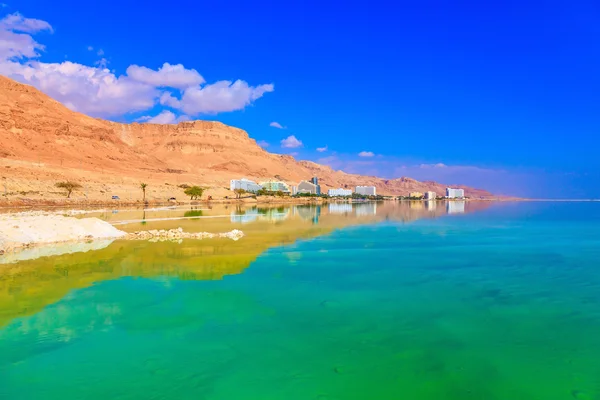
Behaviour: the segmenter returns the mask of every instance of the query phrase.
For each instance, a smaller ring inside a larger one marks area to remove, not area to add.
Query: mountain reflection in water
[[[40,259],[14,262],[0,255],[0,263],[6,263],[0,267],[0,328],[15,318],[34,314],[46,306],[58,301],[73,290],[86,287],[101,281],[117,279],[125,276],[151,278],[170,276],[185,280],[212,280],[243,272],[260,254],[272,247],[286,245],[301,239],[307,239],[328,234],[334,230],[350,226],[388,221],[408,222],[423,218],[432,218],[463,212],[472,212],[489,207],[490,202],[438,202],[436,207],[426,203],[369,202],[356,204],[342,203],[264,207],[218,206],[200,209],[122,210],[118,212],[100,212],[92,215],[115,223],[122,221],[138,221],[117,226],[128,232],[140,230],[181,228],[190,232],[222,232],[238,228],[246,234],[239,242],[226,239],[186,240],[180,242],[147,242],[118,240],[106,246],[71,246],[73,253],[69,254],[67,250],[55,251],[39,251]]]

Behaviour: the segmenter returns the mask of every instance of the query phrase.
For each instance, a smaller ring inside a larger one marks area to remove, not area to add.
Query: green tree
[[[145,183],[140,183],[140,188],[142,189],[143,193],[143,201],[145,202],[146,193],[146,189],[148,185]]]
[[[190,196],[190,200],[198,199],[198,198],[202,197],[204,190],[205,189],[198,186],[193,186],[184,190],[184,193],[189,196]]]
[[[82,187],[81,185],[75,182],[69,181],[65,181],[63,182],[59,182],[54,185],[58,188],[65,189],[67,192],[67,198],[70,198],[70,196],[73,191]]]
[[[235,189],[234,192],[236,194],[236,198],[240,199],[242,195],[246,193],[246,190],[239,188],[241,189]]]

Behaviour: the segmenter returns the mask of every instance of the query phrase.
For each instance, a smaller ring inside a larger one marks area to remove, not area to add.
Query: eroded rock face
[[[86,188],[73,195],[90,199],[110,199],[110,194],[120,194],[123,199],[139,197],[139,182],[147,182],[152,189],[147,195],[165,199],[175,195],[173,191],[165,190],[167,183],[175,188],[180,183],[186,182],[212,187],[229,187],[230,179],[245,177],[259,181],[279,176],[281,180],[294,185],[313,176],[318,176],[323,189],[363,185],[375,186],[379,194],[407,195],[411,192],[433,191],[439,194],[445,193],[445,185],[406,178],[387,180],[376,177],[348,174],[317,163],[295,160],[292,156],[272,154],[264,150],[243,130],[214,121],[192,121],[175,124],[124,124],[93,118],[73,111],[34,88],[0,76],[0,160],[4,164],[3,177],[7,192],[16,193],[23,192],[46,199],[65,197],[53,187],[57,181],[74,179]],[[492,197],[489,192],[461,186],[469,197]]]
[[[191,233],[182,231],[184,230],[180,227],[176,229],[164,230],[158,230],[138,231],[128,234],[124,239],[131,240],[170,241],[177,241],[185,239],[196,239],[219,238],[228,238],[234,240],[238,240],[245,235],[242,231],[235,229],[229,232],[221,233],[195,232]]]

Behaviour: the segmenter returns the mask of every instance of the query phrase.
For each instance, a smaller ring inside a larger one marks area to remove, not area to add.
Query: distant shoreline
[[[73,200],[63,200],[41,201],[25,199],[21,201],[0,202],[0,212],[12,210],[35,210],[69,208],[79,207],[86,208],[103,207],[110,208],[133,207],[137,208],[156,207],[204,206],[212,204],[236,204],[249,206],[255,204],[259,205],[272,204],[320,204],[334,202],[349,202],[348,199],[299,198],[266,198],[253,201],[246,199],[222,199],[190,201],[167,202],[163,201],[149,201],[146,203],[139,201],[99,201],[93,200],[89,201]],[[419,201],[423,202],[432,201],[436,201],[440,202],[449,201],[486,202],[531,202],[600,202],[600,199],[539,199],[517,198],[485,198],[483,199],[470,199],[416,200],[402,199],[398,200],[388,199],[380,201],[388,201],[411,202]]]

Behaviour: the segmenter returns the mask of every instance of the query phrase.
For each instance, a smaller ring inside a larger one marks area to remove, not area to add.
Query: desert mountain
[[[212,121],[194,121],[168,125],[140,123],[124,124],[93,118],[73,111],[34,88],[0,76],[0,164],[4,194],[17,193],[51,197],[57,194],[53,184],[60,180],[72,179],[81,183],[85,189],[81,194],[92,198],[96,196],[102,197],[117,193],[127,196],[144,180],[152,188],[148,197],[166,195],[181,183],[198,184],[219,188],[228,187],[230,179],[246,177],[257,181],[274,178],[293,184],[317,175],[324,189],[338,187],[353,187],[357,185],[374,185],[381,194],[405,195],[413,191],[433,191],[444,194],[446,185],[403,178],[388,180],[375,177],[350,174],[308,161],[297,161],[292,156],[272,154],[264,150],[243,130]],[[490,192],[464,187],[466,194],[472,197],[492,197]]]

